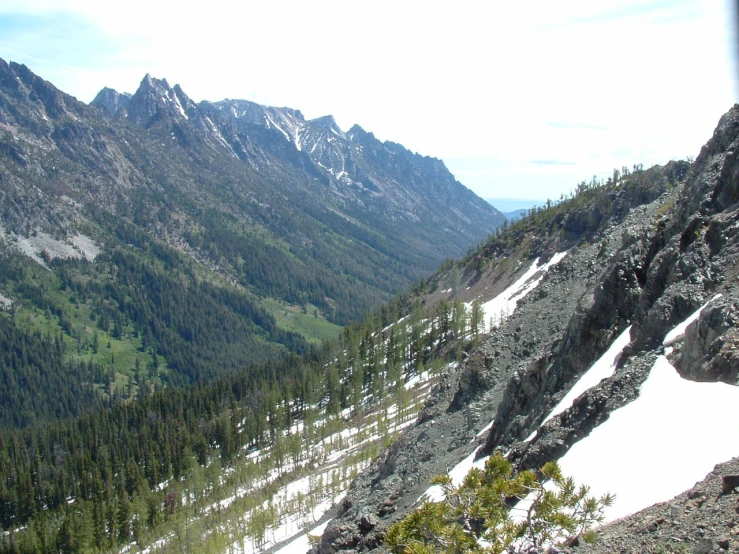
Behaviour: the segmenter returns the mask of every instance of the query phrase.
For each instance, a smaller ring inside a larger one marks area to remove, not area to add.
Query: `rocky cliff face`
[[[664,351],[685,379],[726,382],[737,386],[739,297],[739,256],[737,236],[739,229],[739,106],[735,106],[723,119],[688,173],[686,164],[673,164],[629,177],[617,187],[581,205],[539,221],[538,233],[519,237],[533,256],[548,256],[566,250],[567,256],[546,274],[540,284],[520,302],[515,312],[489,335],[444,380],[415,426],[358,478],[314,551],[328,553],[347,549],[359,551],[379,549],[385,527],[412,509],[427,488],[430,476],[444,472],[475,451],[478,458],[502,449],[518,469],[539,468],[545,461],[561,458],[573,444],[585,437],[616,410],[637,398],[654,362]],[[602,532],[608,545],[591,551],[647,551],[676,538],[694,552],[725,551],[737,542],[731,530],[736,529],[735,496],[717,500],[704,491],[715,487],[716,476],[675,501],[675,508],[654,508],[655,517],[635,516],[648,531],[641,532],[638,544],[623,537],[633,529],[624,523]],[[528,267],[528,261],[517,270],[509,270],[517,249],[490,243],[482,257],[473,258],[461,271],[463,298],[491,298]],[[577,380],[629,325],[631,341],[620,357],[614,374],[579,396],[568,410],[539,425]],[[681,339],[665,351],[663,345],[666,333],[712,299]],[[702,516],[685,516],[689,504],[697,498],[710,499]],[[665,535],[650,533],[669,524],[683,531]],[[437,277],[442,290],[452,277],[443,274]],[[426,301],[438,301],[440,293],[433,293]]]

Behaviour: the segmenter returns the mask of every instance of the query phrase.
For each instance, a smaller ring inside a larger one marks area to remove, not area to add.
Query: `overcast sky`
[[[483,197],[557,198],[583,180],[610,174],[613,168],[641,163],[647,166],[697,155],[721,116],[737,99],[733,12],[727,0],[676,0],[632,1],[598,0],[506,2],[486,1],[349,1],[187,2],[72,0],[0,0],[0,57],[25,64],[64,91],[88,103],[103,86],[134,93],[145,73],[179,84],[194,101],[242,98],[265,104],[299,108],[308,119],[332,113],[345,131],[356,123],[383,140],[393,140],[420,154],[441,158],[461,182]]]

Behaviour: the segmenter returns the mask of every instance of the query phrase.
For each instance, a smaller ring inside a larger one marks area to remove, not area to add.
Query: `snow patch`
[[[691,487],[713,469],[714,465],[728,460],[739,452],[739,435],[736,431],[736,422],[739,418],[739,387],[721,383],[694,382],[683,379],[664,356],[660,356],[655,363],[636,400],[611,414],[609,419],[593,430],[590,435],[575,444],[559,462],[564,473],[591,487],[591,494],[598,496],[610,491],[616,495],[615,503],[605,511],[608,522],[669,499]]]
[[[430,377],[430,372],[428,371],[423,372],[423,373],[416,375],[410,379],[404,385],[405,390],[410,390],[428,381]]]
[[[332,520],[330,520],[312,529],[291,542],[287,545],[275,552],[275,554],[305,554],[310,548],[310,544],[308,539],[308,535],[321,536],[325,530],[328,524]]]
[[[481,436],[485,433],[490,430],[494,423],[495,419],[494,419],[480,431],[476,434],[475,439],[479,438]]]
[[[717,294],[703,305],[695,312],[685,320],[669,332],[668,332],[663,341],[663,346],[668,347],[683,339],[688,326],[696,320],[698,319],[703,309],[704,309],[712,302],[722,296],[721,294]]]
[[[629,343],[631,339],[630,336],[631,326],[629,326],[611,345],[607,351],[584,373],[571,389],[539,426],[540,428],[554,417],[562,413],[571,407],[574,401],[582,394],[593,387],[598,385],[602,380],[612,376],[623,350]],[[524,441],[527,442],[534,438],[539,429],[537,429]]]
[[[567,252],[555,253],[549,262],[541,266],[538,265],[539,257],[534,261],[526,272],[520,278],[504,291],[493,299],[482,304],[485,325],[488,330],[493,326],[498,325],[514,313],[519,301],[538,286],[547,271],[557,264],[566,256]]]
[[[475,457],[482,447],[480,446],[468,456],[446,473],[451,477],[453,486],[457,487],[461,485],[468,472],[473,468],[483,469],[489,456],[480,459],[475,462]],[[445,495],[441,486],[437,485],[432,485],[417,501],[441,502],[445,499]]]
[[[173,102],[176,108],[183,117],[187,120],[189,120],[189,118],[180,102],[180,101],[177,95],[174,91],[170,91],[173,98]]]
[[[276,129],[282,133],[288,141],[288,142],[292,142],[291,138],[287,132],[272,119],[268,112],[265,112],[265,115],[268,121],[268,128],[270,127],[269,122]]]

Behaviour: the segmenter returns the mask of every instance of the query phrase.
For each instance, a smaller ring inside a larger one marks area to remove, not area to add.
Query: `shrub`
[[[511,464],[499,454],[487,460],[484,470],[472,468],[460,486],[454,486],[449,475],[436,476],[432,482],[441,486],[445,494],[445,500],[438,502],[424,502],[421,507],[390,527],[386,534],[385,543],[395,554],[408,554],[482,552],[493,554],[539,552],[576,535],[586,542],[594,540],[592,526],[603,521],[603,508],[612,504],[613,495],[605,495],[599,499],[589,496],[589,487],[583,486],[577,487],[573,479],[564,477],[556,462],[549,462],[541,468],[541,480],[534,471],[523,471],[513,476]]]

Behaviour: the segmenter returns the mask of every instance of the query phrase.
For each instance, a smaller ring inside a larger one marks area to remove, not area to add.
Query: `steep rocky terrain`
[[[181,88],[147,75],[133,96],[104,89],[92,105],[83,104],[32,73],[28,67],[0,60],[0,505],[0,552],[105,552],[191,549],[194,542],[204,551],[249,543],[260,549],[308,519],[294,505],[327,505],[387,440],[388,429],[405,427],[419,408],[410,391],[429,390],[428,375],[403,358],[406,349],[436,369],[445,363],[423,340],[410,345],[409,333],[391,332],[394,363],[381,363],[385,342],[373,340],[409,304],[397,299],[390,313],[382,302],[434,270],[445,257],[462,254],[496,228],[503,216],[457,182],[440,161],[412,153],[398,144],[380,141],[357,127],[345,134],[330,116],[308,121],[295,110],[271,108],[240,101],[195,104]],[[368,425],[371,417],[377,429],[351,430],[353,418]],[[418,309],[417,336],[429,328]],[[321,466],[326,474],[307,475]]]
[[[44,250],[51,258],[82,258],[82,251],[73,244],[80,235],[102,252],[125,244],[158,241],[223,279],[260,297],[316,310],[317,315],[340,325],[360,318],[365,311],[436,268],[442,259],[464,253],[470,245],[486,237],[503,219],[502,215],[455,180],[439,160],[417,155],[394,143],[382,143],[356,126],[349,134],[338,129],[330,116],[307,122],[297,110],[268,108],[244,101],[195,104],[181,88],[147,75],[133,96],[105,88],[89,107],[68,96],[21,65],[0,61],[0,225],[4,242],[38,258]]]
[[[559,458],[619,408],[635,400],[656,359],[664,353],[685,379],[737,384],[737,319],[739,315],[739,245],[736,237],[739,232],[739,105],[721,119],[715,132],[690,169],[683,161],[636,172],[597,190],[585,191],[560,205],[531,215],[460,264],[448,268],[432,279],[425,300],[432,304],[458,294],[465,300],[493,298],[525,271],[535,256],[546,260],[556,252],[568,253],[493,331],[443,380],[415,425],[356,480],[315,550],[324,553],[348,550],[364,551],[380,548],[384,529],[415,506],[428,487],[430,476],[448,471],[467,455],[479,459],[501,449],[517,468],[539,468],[546,461]],[[574,548],[572,552],[703,552],[737,550],[736,492],[715,493],[720,475],[734,472],[735,460],[676,500],[603,529],[601,545],[592,549]],[[632,338],[620,356],[614,373],[580,395],[568,409],[539,425],[570,388],[630,325]],[[695,322],[667,349],[663,346],[664,335],[710,300]],[[731,433],[736,430],[731,422],[711,422]],[[657,421],[644,423],[659,432]]]
[[[291,175],[292,184],[313,202],[326,205],[356,221],[371,225],[373,230],[385,234],[397,233],[412,241],[417,254],[431,253],[438,247],[433,239],[439,230],[452,243],[464,248],[504,220],[502,215],[459,184],[439,160],[413,154],[400,145],[390,142],[383,143],[357,125],[345,132],[340,129],[331,115],[307,121],[299,110],[264,106],[245,100],[225,100],[195,104],[178,85],[170,87],[166,80],[155,79],[147,75],[136,93],[129,98],[109,89],[103,89],[92,104],[103,106],[115,118],[124,119],[188,143],[200,140],[229,149],[229,153],[262,172],[274,172],[278,167],[287,172],[299,171],[306,176]]]
[[[344,133],[330,116],[307,121],[299,111],[234,100],[194,103],[181,88],[147,75],[133,96],[104,89],[91,107],[80,103],[18,65],[0,62],[0,329],[13,345],[3,360],[3,419],[19,429],[1,429],[3,545],[25,551],[74,551],[74,543],[93,550],[127,551],[248,548],[258,551],[294,535],[275,533],[273,478],[290,490],[291,481],[269,464],[284,465],[287,436],[295,457],[288,471],[327,505],[352,477],[349,467],[366,467],[393,412],[393,428],[407,430],[356,477],[345,498],[322,518],[326,528],[315,552],[378,550],[386,527],[417,506],[433,475],[466,467],[499,450],[520,469],[537,468],[552,458],[563,459],[643,397],[657,360],[668,360],[686,381],[737,384],[738,350],[739,106],[728,112],[693,164],[674,162],[580,186],[572,198],[534,211],[406,293],[344,334],[342,342],[302,359],[283,354],[310,350],[303,337],[278,326],[298,312],[307,324],[326,319],[343,324],[488,233],[497,214],[470,196],[437,160],[421,157],[355,127]],[[570,552],[720,552],[737,550],[736,458],[669,503],[652,507],[603,528],[597,546],[570,545]],[[628,329],[627,344],[614,359],[613,373],[588,388],[554,415],[552,410]],[[314,447],[333,474],[328,494],[307,472],[314,461],[299,454]],[[481,301],[487,335],[480,337],[457,306]],[[704,423],[733,441],[735,422],[718,418]],[[429,396],[416,422],[408,395]],[[664,423],[656,414],[641,426],[658,436]],[[294,430],[317,425],[330,436],[303,436]],[[675,338],[667,333],[694,314],[696,320]],[[361,429],[363,409],[375,418],[375,430]],[[643,467],[657,480],[665,467]],[[348,457],[342,473],[334,466],[339,455]],[[49,361],[27,354],[42,349]],[[680,470],[681,454],[669,463]],[[605,465],[605,452],[591,464]]]

